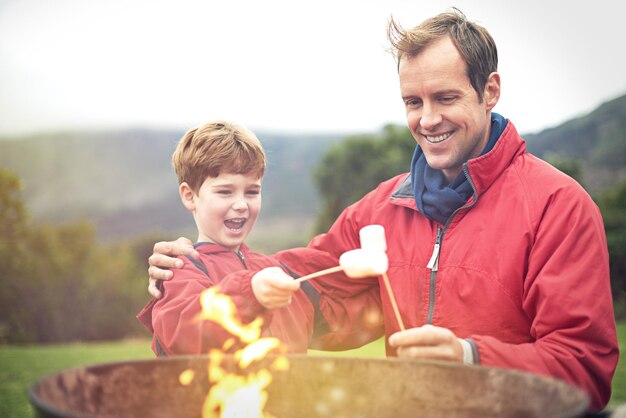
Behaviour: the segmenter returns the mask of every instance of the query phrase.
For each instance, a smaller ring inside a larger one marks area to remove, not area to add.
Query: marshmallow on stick
[[[380,225],[369,225],[362,228],[359,233],[362,248],[349,251],[342,254],[339,260],[340,265],[298,278],[295,282],[301,282],[315,278],[320,276],[334,273],[343,270],[346,275],[351,278],[361,278],[382,275],[386,273],[388,266],[388,259],[386,253],[387,248],[386,244],[384,227]]]
[[[390,299],[394,314],[401,330],[406,330],[403,322],[386,272],[388,268],[388,259],[386,253],[387,248],[384,227],[380,225],[368,225],[360,230],[361,248],[345,252],[341,256],[339,260],[340,265],[301,277],[294,281],[300,282],[324,275],[334,273],[343,270],[348,277],[355,278],[359,278],[375,276],[382,276],[383,282]]]
[[[340,257],[339,262],[345,274],[351,278],[360,278],[381,275],[387,271],[388,261],[386,253],[381,251],[369,251],[362,249],[356,249],[343,253]]]
[[[360,234],[361,248],[349,251],[342,254],[339,261],[341,266],[348,277],[355,278],[360,278],[372,276],[377,276],[386,273],[388,266],[388,259],[386,253],[386,244],[384,228],[380,225],[370,225],[360,229]]]
[[[386,253],[382,251],[368,251],[361,249],[356,249],[343,253],[340,257],[339,261],[340,265],[301,277],[294,281],[300,282],[312,279],[321,276],[337,272],[343,270],[346,275],[351,278],[361,278],[381,275],[387,271],[388,261]]]
[[[371,251],[375,251],[386,252],[387,248],[385,233],[384,227],[381,225],[377,225],[369,225],[362,228],[359,233],[360,237],[361,247],[364,250]]]
[[[360,230],[361,249],[370,257],[375,260],[376,258],[374,254],[384,254],[385,264],[384,271],[378,274],[382,275],[383,282],[389,296],[394,314],[401,330],[406,330],[403,322],[386,272],[388,267],[388,260],[386,254],[387,247],[386,242],[384,227],[380,225],[368,225]],[[351,277],[348,273],[346,270],[346,274]]]

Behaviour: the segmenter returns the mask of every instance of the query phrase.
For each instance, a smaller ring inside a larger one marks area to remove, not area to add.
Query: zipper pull
[[[436,243],[431,257],[429,263],[428,261],[427,267],[433,271],[437,271],[438,265],[439,252],[440,248],[440,244]]]
[[[431,271],[437,271],[438,269],[438,262],[441,244],[441,240],[442,230],[440,227],[438,227],[436,241],[434,247],[433,252],[429,261],[427,265],[427,268],[431,269]]]

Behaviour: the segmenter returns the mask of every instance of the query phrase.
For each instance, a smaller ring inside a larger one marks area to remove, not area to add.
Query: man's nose
[[[425,130],[431,130],[441,123],[442,119],[441,113],[438,107],[432,104],[427,104],[425,103],[422,108],[422,112],[420,120],[420,126]]]

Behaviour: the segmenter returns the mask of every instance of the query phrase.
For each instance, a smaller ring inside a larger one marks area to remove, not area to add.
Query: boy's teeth
[[[225,226],[230,229],[237,230],[242,228],[245,223],[245,219],[240,219],[242,220],[228,220],[224,221]]]

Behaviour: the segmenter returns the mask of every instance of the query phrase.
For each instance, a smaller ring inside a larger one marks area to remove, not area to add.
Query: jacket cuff
[[[463,364],[468,365],[472,365],[479,364],[479,359],[478,350],[475,343],[472,339],[458,339],[462,347],[463,351]]]

